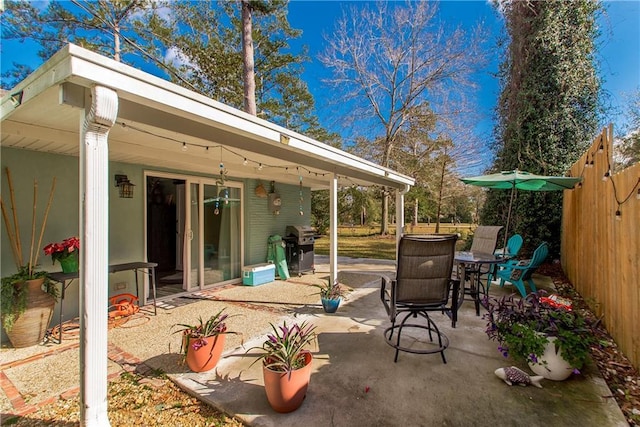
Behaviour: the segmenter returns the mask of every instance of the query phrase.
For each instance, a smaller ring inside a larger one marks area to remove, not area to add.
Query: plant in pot
[[[341,302],[342,298],[347,299],[347,294],[351,290],[340,284],[337,279],[333,282],[329,279],[319,284],[312,285],[320,289],[319,292],[321,299],[321,301],[324,311],[328,313],[332,313],[336,312]]]
[[[226,339],[226,335],[236,333],[227,330],[226,321],[229,317],[227,314],[223,314],[223,309],[211,316],[206,321],[200,316],[196,324],[177,324],[172,327],[180,327],[173,333],[181,333],[182,337],[181,350],[188,366],[193,372],[204,372],[212,369],[217,365],[222,353]]]
[[[57,295],[57,288],[48,281],[47,273],[38,269],[38,251],[34,249],[39,247],[42,241],[43,235],[55,188],[55,177],[53,180],[47,205],[45,209],[38,240],[36,245],[37,181],[34,181],[30,244],[27,258],[23,256],[23,247],[20,234],[19,216],[16,209],[15,193],[9,168],[5,168],[9,190],[11,218],[4,200],[0,197],[0,205],[7,235],[16,267],[16,272],[1,279],[1,309],[3,327],[12,345],[17,348],[33,346],[37,344],[43,340],[52,317]]]
[[[306,322],[296,323],[290,326],[285,322],[279,326],[271,325],[273,333],[268,335],[261,347],[255,347],[262,350],[263,354],[255,361],[262,360],[265,390],[269,404],[276,411],[282,413],[292,412],[300,407],[306,395],[311,373],[312,356],[307,347],[316,339],[315,326],[311,325]]]
[[[550,303],[545,291],[541,290],[536,293],[529,294],[524,300],[512,295],[499,298],[487,298],[488,313],[484,315],[487,322],[486,333],[490,339],[498,342],[498,349],[505,357],[509,356],[527,361],[532,371],[548,379],[559,381],[566,379],[573,373],[578,373],[589,355],[590,347],[597,342],[586,316],[566,305]]]
[[[70,237],[58,243],[50,243],[43,248],[45,254],[50,255],[54,264],[57,260],[59,262],[64,273],[70,273],[78,271],[80,240],[76,237]]]

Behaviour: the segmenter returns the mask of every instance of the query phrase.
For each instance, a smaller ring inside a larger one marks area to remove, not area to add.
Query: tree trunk
[[[120,63],[121,59],[121,53],[120,32],[120,28],[117,24],[114,29],[114,60]]]
[[[419,205],[419,201],[416,197],[414,207],[413,221],[412,224],[414,227],[418,225],[418,217]]]
[[[443,161],[442,166],[438,191],[437,213],[436,218],[436,222],[435,233],[439,233],[440,221],[442,203],[443,197],[443,193],[444,177],[446,170],[446,163],[447,162]]]
[[[244,101],[244,106],[245,112],[255,116],[257,113],[256,109],[255,88],[254,55],[252,32],[252,27],[251,8],[248,0],[242,0],[242,18],[243,34],[242,41],[243,55]]]

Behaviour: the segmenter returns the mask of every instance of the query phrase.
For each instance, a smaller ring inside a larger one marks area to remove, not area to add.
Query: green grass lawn
[[[395,236],[339,236],[338,243],[338,252],[340,256],[344,256],[356,258],[395,259]],[[323,255],[329,255],[329,239],[327,235],[315,240],[314,250],[316,254]]]
[[[396,242],[395,235],[381,236],[377,234],[378,229],[371,227],[338,227],[338,255],[356,258],[395,259],[395,246]],[[459,233],[461,236],[456,246],[459,250],[464,248],[470,229],[475,226],[468,224],[460,224],[456,225],[448,224],[441,224],[440,229],[440,233]],[[329,240],[328,236],[324,236],[315,240],[314,250],[316,254],[323,255],[329,255]],[[435,233],[435,225],[420,224],[413,228],[408,226],[406,230],[407,234],[418,234]]]

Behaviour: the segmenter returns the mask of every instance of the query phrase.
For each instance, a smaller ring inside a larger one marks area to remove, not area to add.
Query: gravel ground
[[[199,316],[206,317],[224,308],[229,317],[227,321],[228,330],[238,332],[227,336],[226,348],[231,350],[242,346],[244,342],[268,332],[270,323],[275,322],[284,315],[294,315],[319,304],[316,288],[307,285],[319,282],[324,275],[315,274],[255,287],[233,286],[176,300],[175,306],[169,309],[158,309],[156,316],[141,312],[131,317],[128,321],[110,329],[108,338],[110,347],[124,350],[149,368],[132,372],[132,367],[109,360],[108,372],[114,379],[109,382],[108,397],[108,416],[112,426],[140,425],[145,426],[240,426],[240,422],[228,417],[185,393],[170,381],[166,374],[183,373],[188,371],[180,353],[180,334],[174,334],[176,323],[194,323]],[[48,425],[57,426],[77,426],[80,419],[80,404],[77,392],[66,399],[57,397],[78,386],[79,350],[77,330],[66,331],[61,344],[50,344],[20,349],[4,348],[1,354],[4,374],[20,392],[27,405],[36,405],[38,409],[34,412],[21,416],[12,415],[12,404],[4,393],[0,393],[1,425],[32,426]],[[283,295],[282,301],[275,300],[275,295]],[[44,405],[38,404],[48,399],[52,402]],[[32,380],[44,375],[38,382]],[[24,359],[33,359],[25,364]]]

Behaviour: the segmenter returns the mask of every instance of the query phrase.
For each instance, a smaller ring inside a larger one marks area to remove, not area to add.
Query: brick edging
[[[20,416],[24,416],[34,412],[43,407],[52,404],[58,400],[67,400],[76,397],[80,392],[80,386],[74,386],[62,392],[58,395],[49,397],[37,403],[27,403],[18,389],[6,374],[5,370],[11,368],[24,365],[31,362],[75,348],[79,348],[79,343],[67,344],[64,348],[56,348],[49,351],[20,360],[3,364],[0,373],[0,387],[7,397],[13,408],[7,415]],[[108,344],[107,358],[121,366],[124,371],[129,372],[136,372],[142,375],[146,375],[153,370],[145,364],[140,359],[112,344]],[[123,372],[120,371],[112,373],[107,376],[108,381],[118,378]]]

